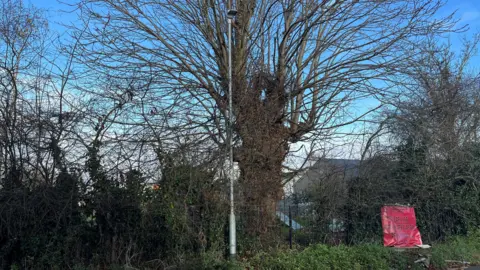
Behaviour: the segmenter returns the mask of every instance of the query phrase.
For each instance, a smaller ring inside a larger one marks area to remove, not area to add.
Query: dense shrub
[[[343,234],[344,240],[348,244],[371,243],[381,243],[382,232],[380,213],[380,209],[383,205],[394,204],[400,204],[411,205],[415,207],[418,225],[425,243],[431,243],[453,235],[466,235],[469,230],[480,226],[480,192],[478,192],[478,180],[480,176],[478,145],[468,145],[454,153],[448,159],[442,158],[426,158],[425,149],[408,141],[388,156],[378,156],[361,164],[359,176],[349,179],[344,179],[346,188],[334,191],[324,182],[320,182],[310,195],[312,213],[315,213],[312,225],[315,229],[310,237],[319,241],[326,239],[333,234],[327,224],[334,217],[343,221],[345,225]]]
[[[133,170],[125,172],[119,179],[111,178],[104,173],[99,163],[94,160],[89,160],[88,165],[93,186],[85,187],[79,175],[62,172],[53,186],[42,185],[29,188],[4,189],[0,191],[0,268],[5,269],[16,266],[22,269],[67,269],[76,266],[86,265],[98,267],[133,265],[156,269],[198,261],[197,266],[223,258],[224,247],[225,203],[220,195],[222,182],[214,179],[213,174],[204,167],[170,163],[166,164],[156,190],[145,184],[145,179],[140,172]]]

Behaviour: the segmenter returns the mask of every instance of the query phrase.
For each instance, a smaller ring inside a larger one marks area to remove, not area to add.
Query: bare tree
[[[450,44],[438,45],[438,40],[430,40],[422,46],[424,52],[419,58],[412,62],[407,70],[400,98],[391,100],[394,110],[390,113],[387,127],[393,131],[396,137],[402,140],[413,139],[415,144],[422,144],[428,147],[431,156],[446,158],[452,157],[463,145],[478,142],[479,122],[479,100],[480,96],[478,75],[468,71],[468,65],[471,58],[475,53],[479,39],[477,35],[471,41],[465,42],[461,53],[457,54],[452,51]]]
[[[240,167],[242,190],[245,203],[253,210],[248,222],[252,233],[264,233],[273,217],[275,204],[282,196],[282,165],[292,143],[326,137],[340,127],[349,125],[368,114],[369,110],[353,115],[348,107],[357,100],[388,89],[382,81],[391,81],[391,76],[417,52],[415,43],[427,36],[451,30],[452,24],[451,17],[438,19],[435,15],[442,2],[426,0],[354,1],[286,0],[238,0],[235,4],[238,14],[234,26],[233,59],[233,110],[235,121],[236,146],[234,156]],[[178,1],[166,0],[150,1],[84,0],[75,5],[88,31],[82,35],[82,53],[77,56],[95,72],[113,73],[117,76],[127,78],[135,74],[136,78],[150,82],[170,95],[180,94],[190,96],[182,105],[196,109],[195,120],[212,139],[222,147],[225,143],[221,119],[227,114],[227,71],[226,10],[233,7],[231,1],[219,0]]]
[[[9,188],[20,185],[25,175],[24,169],[29,165],[30,158],[28,144],[35,129],[35,117],[38,107],[38,99],[34,99],[36,92],[33,87],[37,78],[31,75],[38,71],[42,49],[42,37],[46,30],[46,22],[38,9],[26,6],[21,2],[6,0],[0,2],[0,13],[2,17],[0,24],[0,89],[1,93],[0,110],[2,123],[0,134],[1,151],[2,157],[0,170],[4,179],[3,186]]]
[[[60,42],[50,30],[43,11],[32,6],[28,6],[22,1],[15,1],[5,0],[0,2],[0,12],[2,16],[0,23],[1,54],[0,59],[0,119],[2,123],[0,130],[1,159],[0,172],[3,179],[2,188],[9,188],[18,187],[24,184],[32,185],[41,184],[52,185],[58,173],[67,169],[67,157],[66,152],[72,152],[76,143],[73,131],[81,118],[81,110],[68,87],[73,74],[73,52],[77,47],[61,49]]]

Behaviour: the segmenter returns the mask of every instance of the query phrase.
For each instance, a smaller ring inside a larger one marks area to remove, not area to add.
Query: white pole
[[[233,151],[233,120],[232,97],[232,18],[228,18],[228,51],[229,49],[228,58],[228,106],[229,104],[228,112],[229,134],[228,138],[229,152],[229,170],[230,192],[230,204],[229,227],[229,244],[230,258],[234,259],[236,255],[236,225],[234,207],[234,174]]]

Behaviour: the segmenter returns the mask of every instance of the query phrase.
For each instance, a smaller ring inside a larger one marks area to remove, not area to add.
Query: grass
[[[302,269],[335,270],[352,269],[356,270],[367,269],[389,269],[393,264],[406,267],[407,260],[400,257],[404,254],[399,254],[391,250],[378,245],[342,246],[313,245],[301,251],[282,251],[275,254],[260,254],[248,262],[254,269],[270,269],[274,270],[291,269]]]
[[[414,264],[413,262],[421,257],[418,255],[427,255],[431,256],[431,264],[429,269],[439,270],[447,268],[446,260],[459,261],[466,261],[471,263],[471,265],[480,265],[480,230],[465,236],[459,236],[453,237],[442,243],[433,244],[431,249],[423,250],[415,249],[399,252],[394,249],[372,244],[352,246],[342,246],[313,245],[301,250],[282,250],[272,253],[264,253],[258,254],[254,257],[245,260],[236,265],[231,264],[227,267],[217,268],[215,269],[269,269],[273,270],[294,269],[300,270],[305,269],[331,270],[350,269],[357,270],[368,269],[426,269],[420,264]]]
[[[480,230],[475,231],[475,232],[463,237],[459,236],[452,237],[443,243],[438,244],[433,246],[432,251],[432,262],[435,267],[439,269],[443,269],[447,267],[446,260],[461,261],[465,261],[470,263],[473,265],[480,265]]]

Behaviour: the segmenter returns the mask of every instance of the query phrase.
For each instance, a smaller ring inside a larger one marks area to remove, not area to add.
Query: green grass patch
[[[351,269],[355,270],[368,269],[425,269],[423,265],[412,263],[423,256],[430,256],[430,260],[431,264],[430,269],[446,269],[447,265],[446,260],[461,261],[465,261],[469,262],[473,265],[480,265],[480,230],[467,236],[461,236],[453,237],[442,243],[433,244],[431,249],[408,249],[401,252],[392,248],[386,248],[380,245],[371,244],[351,246],[342,246],[313,245],[301,250],[282,250],[271,253],[264,253],[258,254],[254,257],[239,263],[245,269],[263,269],[280,270],[295,269],[299,270],[306,269],[330,270]]]
[[[433,245],[432,252],[432,262],[434,266],[438,269],[443,269],[447,267],[447,260],[459,261],[463,261],[471,263],[473,265],[480,265],[480,230],[478,230],[473,233],[471,233],[467,236],[458,236],[452,237],[443,243],[440,243],[436,245]]]
[[[270,269],[274,270],[291,269],[310,269],[329,270],[352,269],[356,270],[365,269],[389,269],[393,262],[396,264],[403,263],[403,260],[395,260],[395,257],[400,255],[395,253],[391,250],[377,245],[364,245],[351,247],[347,246],[337,246],[313,245],[301,251],[282,251],[275,254],[259,254],[249,262],[253,268],[260,269]]]

